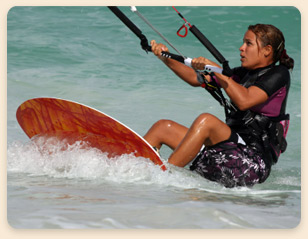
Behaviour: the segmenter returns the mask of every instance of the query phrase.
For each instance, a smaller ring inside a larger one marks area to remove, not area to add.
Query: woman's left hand
[[[213,62],[206,58],[202,57],[200,57],[192,59],[191,64],[192,68],[194,68],[196,70],[203,70],[205,69],[205,65],[219,66],[217,64]]]

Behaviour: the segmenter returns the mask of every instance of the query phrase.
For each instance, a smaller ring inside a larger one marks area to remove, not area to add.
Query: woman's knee
[[[161,131],[165,132],[166,131],[171,129],[175,122],[170,120],[164,119],[162,119],[158,121],[152,126],[154,127]]]
[[[206,130],[214,127],[217,123],[219,119],[213,115],[209,113],[201,113],[196,119],[193,124],[194,127],[196,127],[201,130],[204,129]]]
[[[204,113],[197,117],[195,121],[194,126],[195,132],[199,132],[206,137],[206,144],[211,145],[215,144],[222,141],[226,140],[230,137],[231,133],[231,131],[230,127],[215,116],[211,114],[207,113]]]

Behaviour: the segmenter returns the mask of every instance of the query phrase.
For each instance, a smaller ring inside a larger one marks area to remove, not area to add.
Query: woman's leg
[[[193,160],[197,154],[200,150],[203,144],[207,146],[213,145],[225,140],[229,139],[231,134],[231,130],[228,125],[227,125],[216,117],[210,114],[204,113],[199,116],[193,123],[187,132],[184,138],[183,138],[169,158],[168,162],[177,166],[183,167]]]
[[[169,120],[160,120],[154,124],[149,130],[144,137],[145,140],[151,145],[159,149],[161,148],[162,144],[164,144],[168,146],[172,149],[174,150],[183,139],[186,134],[188,130],[188,128],[173,121]]]

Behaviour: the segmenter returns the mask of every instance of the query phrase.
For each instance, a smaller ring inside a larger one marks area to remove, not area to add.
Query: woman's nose
[[[244,51],[244,44],[242,44],[239,49],[239,51]]]

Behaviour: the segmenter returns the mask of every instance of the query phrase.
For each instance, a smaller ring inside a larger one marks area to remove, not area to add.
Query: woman
[[[160,120],[151,127],[144,137],[152,146],[158,149],[164,144],[174,150],[168,160],[170,164],[183,167],[193,161],[190,168],[209,180],[218,182],[227,187],[242,186],[251,186],[255,184],[264,182],[269,175],[272,164],[276,163],[279,154],[285,150],[286,144],[285,138],[288,126],[288,117],[285,113],[286,103],[290,82],[290,74],[288,69],[293,69],[294,61],[286,54],[284,37],[280,30],[271,25],[257,24],[248,27],[243,39],[243,44],[240,48],[241,67],[233,69],[233,77],[228,77],[217,73],[213,76],[200,73],[194,70],[202,70],[207,65],[220,66],[204,57],[199,57],[192,60],[193,69],[171,59],[161,57],[161,51],[168,51],[167,47],[152,40],[151,44],[153,53],[157,56],[178,76],[192,86],[201,86],[205,80],[216,82],[226,93],[237,110],[228,115],[225,123],[210,113],[203,113],[195,119],[190,128],[184,126],[170,120]],[[276,65],[277,61],[281,64]]]

